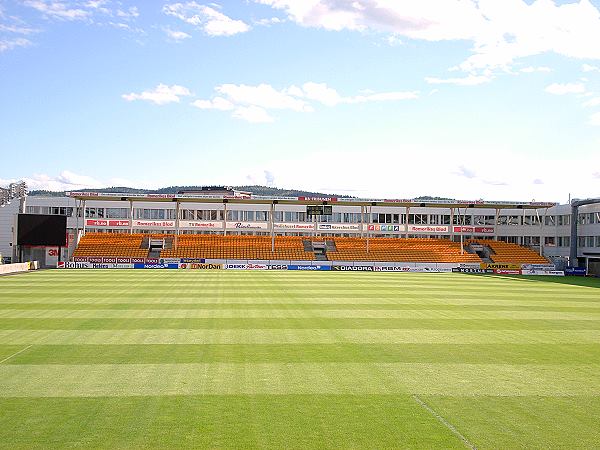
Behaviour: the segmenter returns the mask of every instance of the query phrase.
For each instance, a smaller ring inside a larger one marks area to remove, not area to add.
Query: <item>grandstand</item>
[[[552,264],[559,268],[571,266],[585,267],[589,273],[600,274],[600,204],[583,204],[574,216],[570,205],[539,202],[509,202],[474,200],[444,200],[370,199],[327,197],[270,197],[224,188],[164,194],[142,193],[72,192],[63,197],[24,196],[26,191],[20,193],[19,201],[10,201],[0,208],[0,252],[7,261],[38,260],[43,267],[56,267],[58,263],[86,257],[101,257],[268,261],[335,261],[452,264],[501,263],[526,264]],[[14,225],[18,214],[63,215],[67,217],[67,244],[63,247],[19,245]],[[576,246],[577,259],[570,255]],[[574,222],[578,233],[573,234]]]
[[[460,243],[442,239],[415,238],[411,239],[378,238],[368,241],[359,238],[331,237],[276,236],[273,241],[267,236],[238,235],[190,234],[176,236],[167,234],[153,235],[114,233],[89,233],[82,237],[74,253],[74,258],[89,257],[144,257],[207,259],[216,260],[261,260],[312,261],[322,256],[321,260],[336,261],[371,261],[394,262],[449,263],[481,263],[485,261],[471,248],[471,244],[480,244],[489,248],[490,260],[495,263],[532,264],[548,264],[547,259],[524,247],[497,241],[469,241],[462,250]],[[151,255],[150,241],[161,241],[162,247],[157,254]]]

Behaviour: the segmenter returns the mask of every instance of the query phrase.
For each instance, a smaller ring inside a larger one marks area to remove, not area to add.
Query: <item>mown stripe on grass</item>
[[[106,449],[180,449],[184,448],[239,449],[347,449],[354,448],[378,450],[395,448],[414,449],[463,449],[462,443],[424,411],[407,395],[241,395],[213,396],[198,396],[83,398],[0,398],[0,441],[13,450],[83,448]]]
[[[520,301],[510,305],[506,302],[499,304],[492,299],[485,303],[476,304],[451,302],[445,304],[437,303],[344,303],[340,302],[320,303],[204,303],[195,302],[177,303],[181,298],[175,298],[172,303],[161,302],[149,303],[116,303],[100,302],[90,303],[86,302],[56,303],[4,303],[0,300],[0,311],[7,310],[66,310],[70,311],[91,310],[222,310],[284,310],[288,311],[301,310],[312,310],[397,311],[497,311],[536,311],[559,312],[581,312],[600,313],[600,302],[596,305],[565,305],[566,301],[556,302],[536,302],[529,304],[525,301]]]
[[[190,344],[88,345],[29,345],[0,362],[13,365],[29,364],[157,364],[230,362],[241,363],[292,363],[327,362],[394,363],[398,362],[425,363],[512,364],[516,365],[529,364],[584,364],[594,361],[600,361],[600,344],[347,344]],[[0,345],[0,354],[5,350]]]
[[[523,329],[528,330],[550,330],[554,329],[577,330],[600,330],[600,320],[514,319],[438,319],[402,318],[386,319],[354,318],[327,318],[313,317],[311,318],[184,318],[178,319],[162,318],[90,319],[64,318],[26,318],[16,319],[6,318],[0,319],[0,330],[39,330],[98,329],[114,330],[137,329],[434,329],[509,330]]]
[[[0,310],[0,321],[7,319],[60,319],[64,318],[75,319],[223,319],[235,319],[239,318],[252,319],[304,319],[308,318],[343,319],[442,319],[487,320],[507,319],[522,320],[559,320],[600,321],[600,313],[578,312],[522,311],[447,311],[425,310],[354,310],[350,309],[332,310],[314,310],[310,309],[296,310],[279,309],[237,310],[219,309],[158,310],[42,310]]]
[[[32,344],[62,345],[67,344],[98,344],[102,345],[121,344],[288,344],[309,344],[360,343],[385,344],[419,343],[430,344],[440,343],[457,344],[498,344],[505,343],[524,344],[528,343],[551,344],[577,344],[600,343],[600,330],[435,330],[423,329],[409,330],[387,329],[287,329],[265,330],[224,329],[212,330],[169,329],[155,330],[0,330],[0,344],[9,345],[19,348],[23,345]]]
[[[105,364],[83,365],[0,365],[0,397],[60,397],[107,396],[228,394],[382,394],[409,393],[421,395],[496,395],[503,396],[538,395],[543,396],[600,395],[600,364],[552,365],[401,363],[198,363],[194,364]]]

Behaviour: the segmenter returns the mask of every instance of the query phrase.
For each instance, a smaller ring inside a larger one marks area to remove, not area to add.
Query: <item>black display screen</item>
[[[67,217],[59,215],[18,214],[18,220],[17,245],[44,246],[66,246],[66,233]]]
[[[330,205],[311,205],[307,206],[307,215],[311,216],[318,215],[332,215],[332,206]]]

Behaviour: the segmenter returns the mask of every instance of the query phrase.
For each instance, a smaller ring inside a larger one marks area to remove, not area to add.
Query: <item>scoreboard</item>
[[[330,205],[308,205],[306,210],[307,216],[326,215],[332,215],[332,206]]]

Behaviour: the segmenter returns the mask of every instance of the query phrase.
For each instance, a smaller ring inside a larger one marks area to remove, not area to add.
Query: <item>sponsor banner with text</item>
[[[330,267],[333,269],[331,270],[338,271],[373,271],[375,270],[373,266],[361,266],[339,265],[334,265]]]
[[[519,269],[494,269],[494,273],[498,274],[509,275],[519,275],[521,274],[521,270]]]
[[[588,270],[584,267],[567,267],[564,271],[565,275],[574,276],[586,276]]]
[[[282,264],[277,264],[275,265],[269,265],[268,268],[270,270],[288,270],[288,265]]]
[[[246,270],[248,265],[249,264],[243,263],[229,263],[231,264],[226,264],[224,268],[230,270]]]
[[[315,224],[311,223],[292,223],[278,222],[274,224],[274,228],[277,230],[302,231],[314,231]]]
[[[179,220],[179,229],[191,229],[212,230],[223,230],[223,222],[217,221],[195,221]]]
[[[408,225],[408,233],[449,233],[449,227],[442,225]]]
[[[332,266],[314,265],[316,266],[310,265],[287,265],[287,270],[311,271],[328,271],[332,269]]]
[[[356,232],[360,231],[360,224],[342,223],[319,223],[317,226],[317,230],[322,231],[349,231]]]
[[[132,225],[136,228],[175,228],[175,220],[134,220]]]
[[[179,263],[179,268],[181,269],[192,270],[219,270],[223,269],[223,264],[203,263]]]
[[[522,269],[520,264],[502,263],[481,263],[480,268],[485,269],[491,269],[512,270],[518,270]]]
[[[227,222],[226,225],[227,230],[268,230],[268,222]]]
[[[552,271],[556,270],[556,268],[554,264],[522,264],[521,267],[524,270],[535,270],[548,271]]]
[[[406,266],[374,266],[373,269],[374,271],[383,272],[408,272],[410,271],[410,267]]]
[[[130,220],[116,220],[94,219],[86,219],[86,226],[105,227],[130,227]]]
[[[521,271],[522,275],[541,276],[563,276],[565,275],[564,271],[550,270],[528,269],[524,269]]]
[[[494,234],[494,226],[454,226],[453,229],[455,233],[459,233],[482,234]]]
[[[154,263],[150,264],[146,263],[145,264],[137,263],[133,265],[135,269],[177,269],[179,268],[179,264],[164,264]]]
[[[482,274],[487,274],[494,273],[494,269],[487,269],[468,267],[457,267],[459,268],[454,268],[453,267],[452,272],[461,273]]]
[[[102,263],[80,262],[62,262],[58,264],[57,268],[70,269],[133,269],[135,264],[127,263],[129,264],[115,263]]]

